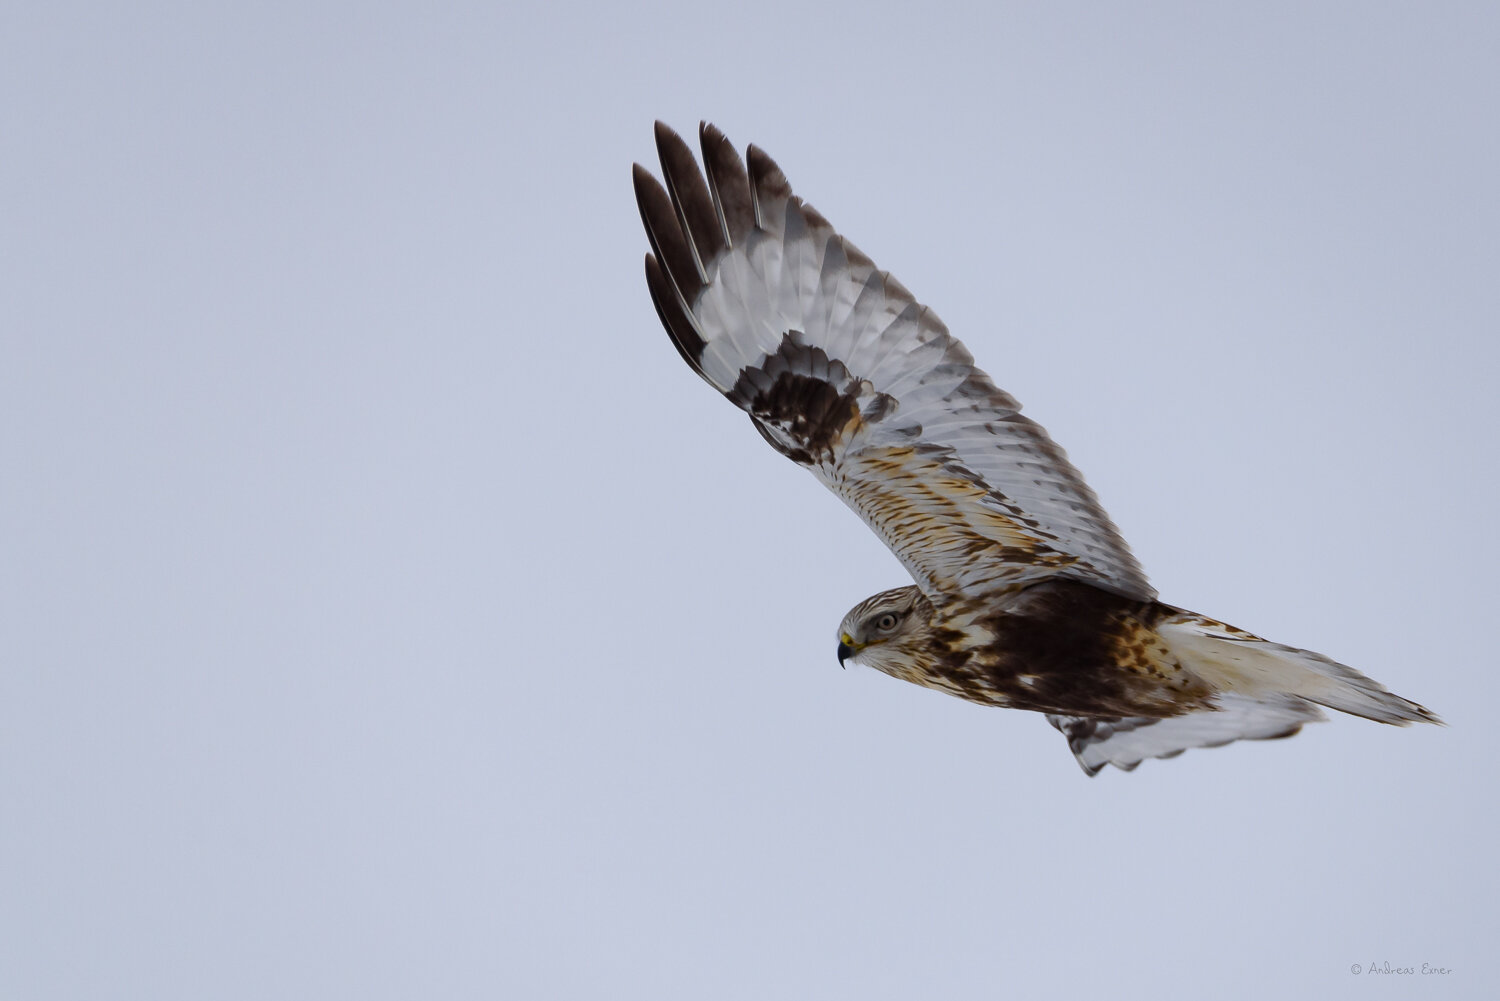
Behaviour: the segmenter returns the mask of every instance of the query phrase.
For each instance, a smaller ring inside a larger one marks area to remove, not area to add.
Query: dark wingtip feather
[[[747,147],[747,162],[750,176],[756,187],[764,188],[771,194],[783,197],[790,197],[791,188],[784,174],[774,160],[757,145],[752,144]]]
[[[746,155],[757,223],[765,229],[767,220],[766,213],[769,203],[792,198],[792,190],[784,174],[772,158],[757,146],[752,144],[747,148]]]
[[[811,228],[825,230],[832,233],[833,229],[832,225],[811,205],[803,202],[801,208],[804,217]]]
[[[646,168],[637,163],[633,167],[633,182],[642,220],[655,255],[685,301],[689,303],[694,301],[704,285],[697,263],[684,235],[669,194]]]
[[[685,362],[700,375],[704,375],[700,360],[706,343],[691,322],[670,280],[664,273],[656,257],[648,253],[645,257],[645,269],[648,288],[660,321]]]
[[[686,235],[697,262],[700,278],[706,282],[709,277],[709,265],[724,249],[725,244],[710,191],[688,145],[675,131],[658,121],[655,133],[663,177],[682,230]]]
[[[748,176],[744,163],[724,133],[711,123],[701,122],[700,127],[700,144],[714,206],[723,237],[730,246],[743,244],[755,223],[755,218]]]

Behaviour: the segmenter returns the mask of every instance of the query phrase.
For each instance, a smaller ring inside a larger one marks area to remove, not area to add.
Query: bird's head
[[[909,670],[930,641],[930,604],[914,585],[879,593],[859,603],[847,613],[839,627],[838,657],[841,665],[848,660],[899,676]]]

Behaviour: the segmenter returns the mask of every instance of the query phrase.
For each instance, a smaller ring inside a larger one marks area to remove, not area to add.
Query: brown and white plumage
[[[1159,603],[1146,577],[1088,486],[1043,429],[982,371],[939,319],[796,196],[772,159],[751,145],[744,161],[713,125],[700,129],[705,177],[682,138],[658,122],[656,136],[665,188],[637,164],[634,185],[650,245],[645,276],[660,319],[685,361],[749,417],[772,447],[809,470],[865,520],[910,571],[917,587],[882,593],[854,608],[840,630],[840,653],[908,680],[976,701],[1046,712],[1090,774],[1107,762],[1129,769],[1142,759],[1243,738],[1285,736],[1321,715],[1313,702],[1398,723],[1433,717],[1348,668]]]

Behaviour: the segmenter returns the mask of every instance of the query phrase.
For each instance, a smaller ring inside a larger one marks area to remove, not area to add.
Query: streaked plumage
[[[903,679],[981,703],[1043,712],[1062,733],[1089,775],[1108,762],[1128,770],[1144,759],[1242,739],[1287,736],[1322,716],[1319,704],[1398,725],[1437,717],[1349,668],[1160,602],[1114,525],[1061,449],[983,372],[937,317],[796,196],[774,161],[751,145],[743,162],[723,134],[706,123],[700,130],[706,177],[678,135],[658,122],[656,134],[665,188],[637,164],[635,189],[651,247],[645,274],[660,319],[687,364],[743,411],[772,448],[807,468],[856,512],[896,554],[916,582],[856,605],[840,627],[839,654]]]

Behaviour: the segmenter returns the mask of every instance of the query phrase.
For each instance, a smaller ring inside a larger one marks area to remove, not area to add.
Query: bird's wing
[[[1103,718],[1047,714],[1047,721],[1064,734],[1081,767],[1092,777],[1108,763],[1129,772],[1147,758],[1172,758],[1192,748],[1221,746],[1242,739],[1273,739],[1295,735],[1305,723],[1324,720],[1322,710],[1300,697],[1284,694],[1255,697],[1225,691],[1213,697],[1215,707],[1166,718],[1137,717]]]
[[[1155,596],[1145,576],[1089,487],[1040,425],[1020,414],[1017,401],[995,385],[935,315],[794,195],[776,163],[753,145],[747,151],[748,168],[722,133],[707,123],[700,129],[706,179],[680,136],[658,122],[656,134],[665,188],[637,164],[634,186],[652,251],[646,258],[646,279],[661,320],[687,364],[744,411],[771,446],[810,470],[868,523],[902,561],[928,598],[970,597],[1062,574],[1143,601]]]

